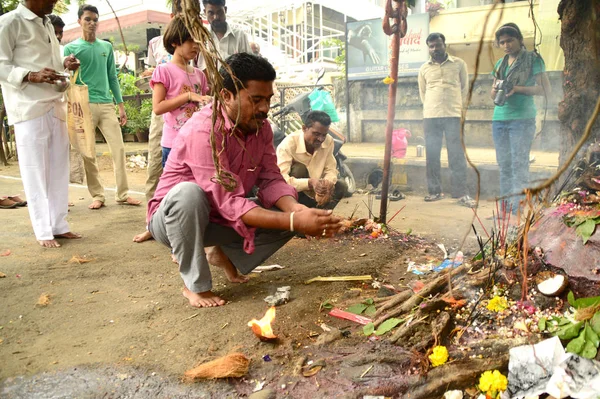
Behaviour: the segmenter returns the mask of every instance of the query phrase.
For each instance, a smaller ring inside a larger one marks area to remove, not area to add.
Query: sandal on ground
[[[21,199],[20,197],[16,196],[8,196],[7,198],[12,201],[16,203],[18,207],[22,207],[27,205],[27,201]]]
[[[390,194],[388,194],[388,199],[391,201],[397,201],[401,200],[405,198],[405,195],[399,191],[397,190]],[[378,200],[382,199],[381,195],[382,194],[377,194],[375,198]]]
[[[12,209],[17,207],[18,205],[16,202],[8,198],[4,198],[0,199],[0,209]]]
[[[476,201],[469,196],[467,195],[466,195],[462,197],[457,201],[457,204],[470,208],[474,208],[476,205]]]
[[[444,195],[443,193],[440,193],[436,194],[431,194],[424,197],[424,201],[427,202],[431,202],[438,201],[444,199]]]

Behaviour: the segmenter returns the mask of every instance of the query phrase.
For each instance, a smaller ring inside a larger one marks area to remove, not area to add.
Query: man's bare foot
[[[47,248],[57,248],[62,246],[54,239],[52,240],[38,240],[38,242],[42,247]]]
[[[175,255],[175,254],[172,253],[171,256],[172,262],[176,264],[180,264],[179,263]]]
[[[66,233],[54,235],[55,239],[57,238],[72,239],[78,239],[82,238],[82,235],[77,233],[69,232]]]
[[[101,208],[105,206],[103,201],[98,200],[94,200],[88,207],[89,209],[96,210]]]
[[[183,291],[183,295],[187,298],[191,306],[199,308],[206,307],[213,307],[226,305],[224,300],[210,291],[207,291],[199,293],[193,293],[186,287]]]
[[[209,264],[222,268],[224,271],[228,280],[234,283],[244,283],[250,280],[247,276],[241,275],[222,250],[219,246],[205,248],[206,253]]]
[[[148,230],[143,233],[137,234],[138,235],[134,236],[133,241],[134,242],[140,243],[148,240],[152,240],[153,238],[150,232]]]
[[[141,200],[137,200],[131,197],[127,197],[127,199],[123,201],[118,201],[116,202],[120,205],[131,205],[136,206],[141,204]]]

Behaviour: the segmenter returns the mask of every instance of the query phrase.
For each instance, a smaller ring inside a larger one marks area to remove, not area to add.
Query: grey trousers
[[[179,270],[185,285],[190,291],[198,293],[212,290],[212,276],[205,253],[204,248],[211,246],[219,246],[242,275],[250,272],[273,254],[294,236],[294,232],[274,230],[257,229],[255,236],[255,251],[251,254],[245,253],[243,249],[243,238],[234,229],[210,222],[209,217],[211,207],[205,192],[196,184],[191,182],[183,182],[178,184],[169,191],[152,217],[149,226],[149,231],[156,240],[171,248],[179,264]]]

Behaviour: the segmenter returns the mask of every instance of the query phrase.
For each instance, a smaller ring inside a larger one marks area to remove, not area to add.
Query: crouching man
[[[334,148],[334,140],[328,133],[331,120],[328,114],[322,111],[310,111],[304,118],[304,124],[302,130],[288,135],[277,148],[277,162],[282,175],[286,181],[298,191],[298,201],[310,208],[318,207],[332,210],[345,195],[347,191],[346,183],[337,180],[338,173],[335,158],[333,154]]]
[[[246,282],[246,278],[239,274],[247,274],[278,250],[297,232],[312,236],[332,237],[340,228],[339,219],[326,210],[311,209],[297,202],[295,189],[287,184],[279,172],[272,143],[273,133],[267,120],[276,72],[267,60],[247,53],[238,53],[227,58],[226,62],[233,72],[234,78],[222,67],[220,73],[224,80],[224,88],[221,93],[224,100],[223,108],[214,126],[215,151],[211,149],[212,110],[210,106],[197,113],[183,126],[173,146],[153,199],[148,203],[148,225],[153,238],[173,249],[185,287],[183,293],[193,307],[207,307],[224,305],[225,301],[211,291],[212,283],[209,263],[222,268],[231,282]],[[245,198],[256,184],[259,188],[257,201]],[[218,159],[216,168],[213,156]]]

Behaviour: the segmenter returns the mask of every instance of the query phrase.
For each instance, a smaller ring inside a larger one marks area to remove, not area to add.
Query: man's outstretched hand
[[[78,59],[72,54],[65,58],[63,65],[66,69],[73,71],[78,69],[80,65],[80,63]]]
[[[308,208],[300,212],[296,212],[294,218],[294,229],[299,232],[303,233],[308,236],[319,237],[332,237],[341,229],[340,219],[332,214],[332,210],[324,210],[312,208]]]

